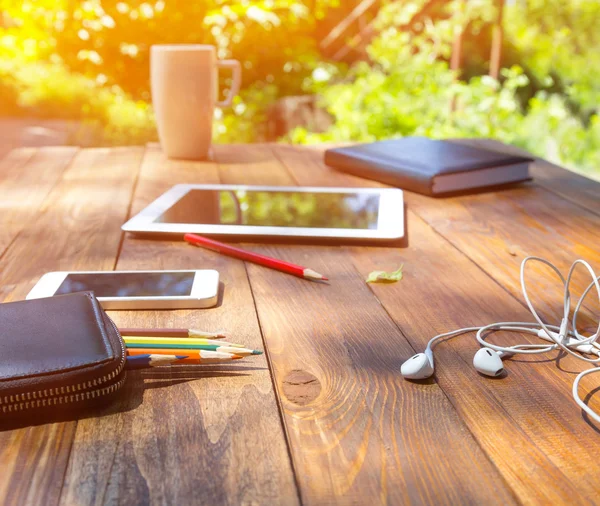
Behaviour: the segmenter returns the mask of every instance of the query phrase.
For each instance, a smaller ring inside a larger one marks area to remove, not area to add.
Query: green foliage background
[[[411,135],[423,135],[435,138],[460,137],[489,137],[522,147],[550,160],[590,174],[600,174],[600,80],[596,79],[600,63],[600,31],[595,29],[595,20],[600,19],[600,2],[580,0],[530,0],[506,8],[506,59],[511,66],[503,69],[500,82],[485,75],[464,76],[460,81],[449,68],[448,59],[455,28],[467,25],[471,33],[479,31],[495,14],[487,1],[472,1],[461,11],[461,1],[447,2],[447,17],[424,23],[420,30],[402,31],[396,30],[410,14],[411,6],[398,2],[391,3],[378,14],[379,34],[367,49],[371,61],[356,65],[345,75],[333,75],[319,86],[323,105],[337,120],[326,133],[317,134],[298,128],[290,135],[291,141],[306,143],[325,141],[367,141]],[[474,50],[477,38],[466,43],[465,59],[469,59],[469,49]]]
[[[519,0],[505,5],[504,71],[499,82],[486,76],[492,22],[496,13],[493,0],[439,1],[426,17],[414,15],[431,0],[385,1],[376,18],[377,35],[367,46],[368,59],[348,67],[328,61],[319,51],[320,25],[351,10],[351,6],[337,0],[207,0],[199,3],[180,0],[141,1],[137,0],[0,0],[0,110],[4,115],[78,119],[86,125],[86,138],[72,141],[99,144],[136,144],[156,139],[148,82],[149,46],[156,43],[215,43],[221,58],[236,58],[243,62],[243,88],[232,109],[217,111],[215,134],[217,142],[252,142],[264,139],[267,110],[280,96],[315,93],[334,119],[333,125],[323,134],[297,129],[285,138],[297,142],[340,141],[365,141],[409,135],[427,135],[433,137],[491,137],[523,147],[551,160],[590,174],[600,174],[600,32],[597,28],[600,5],[596,0]],[[463,73],[458,77],[449,68],[450,45],[457,29],[465,28]]]

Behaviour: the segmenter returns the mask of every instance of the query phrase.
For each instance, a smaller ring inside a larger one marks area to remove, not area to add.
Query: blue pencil
[[[161,365],[169,365],[189,357],[185,355],[154,355],[146,354],[142,355],[128,356],[126,365],[127,369],[139,369],[155,367]]]
[[[167,365],[193,365],[224,362],[240,359],[244,357],[227,353],[211,352],[202,350],[199,355],[192,357],[185,355],[164,355],[152,354],[132,355],[127,357],[126,369],[139,369],[150,368]]]

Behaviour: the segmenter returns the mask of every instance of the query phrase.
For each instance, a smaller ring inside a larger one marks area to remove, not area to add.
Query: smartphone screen
[[[294,227],[352,229],[377,229],[380,195],[366,193],[302,192],[284,191],[216,190],[192,189],[153,222],[157,223],[180,224],[213,224],[276,227]]]
[[[76,273],[68,274],[57,290],[55,295],[84,291],[93,291],[97,297],[109,297],[113,298],[124,297],[154,297],[177,296],[190,296],[196,271],[182,272],[168,272],[144,273],[125,273],[113,272],[88,274],[82,273]]]

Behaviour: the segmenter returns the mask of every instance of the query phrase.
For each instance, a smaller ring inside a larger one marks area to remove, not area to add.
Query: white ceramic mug
[[[161,147],[169,158],[198,159],[208,159],[212,138],[212,125],[215,106],[221,107],[230,106],[233,98],[239,91],[241,79],[241,66],[237,60],[217,60],[215,47],[210,45],[196,45],[179,44],[175,45],[152,45],[151,50],[151,83],[152,99]],[[230,68],[233,74],[232,83],[226,100],[218,101],[218,68]]]

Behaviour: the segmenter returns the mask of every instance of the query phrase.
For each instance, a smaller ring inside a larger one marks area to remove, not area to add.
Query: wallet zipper
[[[104,387],[88,390],[86,389],[105,384],[121,374],[126,364],[126,353],[125,348],[122,344],[121,349],[121,359],[117,368],[111,372],[99,378],[75,384],[20,394],[8,395],[0,399],[0,407],[3,413],[10,413],[32,408],[38,408],[42,407],[80,402],[111,394],[121,388],[125,381],[125,376],[116,383]],[[116,325],[108,315],[107,317],[119,338],[122,342],[122,337]]]

